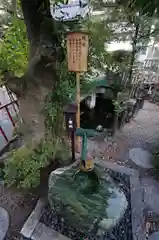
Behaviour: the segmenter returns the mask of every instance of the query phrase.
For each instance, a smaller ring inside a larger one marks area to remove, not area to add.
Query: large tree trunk
[[[30,80],[29,78],[25,79],[25,77],[21,78],[15,77],[16,76],[11,76],[11,74],[5,73],[5,77],[4,79],[6,83],[7,81],[9,89],[14,92],[18,98],[19,108],[19,114],[18,123],[19,127],[18,128],[18,132],[23,134],[24,138],[25,141],[30,142],[33,138],[39,139],[44,136],[45,131],[44,118],[44,99],[49,90],[43,86],[38,85],[35,89],[35,87],[30,85],[28,89],[24,89],[25,85],[25,81]],[[21,123],[21,117],[23,121]]]
[[[25,127],[29,130],[24,132],[27,139],[34,137],[38,135],[43,135],[44,131],[44,117],[43,115],[44,99],[48,91],[54,90],[54,86],[56,81],[58,81],[58,77],[56,74],[57,67],[59,62],[64,59],[61,59],[62,53],[61,46],[61,42],[57,35],[55,31],[55,23],[51,15],[50,11],[50,7],[49,0],[21,0],[22,9],[26,26],[29,43],[29,54],[28,71],[26,72],[24,77],[20,79],[16,79],[17,83],[13,86],[13,82],[11,80],[11,89],[19,95],[20,107],[20,114],[23,119],[25,123]],[[17,86],[20,88],[17,93]]]
[[[20,116],[22,116],[23,120],[23,124],[20,125],[20,130],[23,134],[26,141],[30,141],[32,139],[36,139],[38,140],[42,138],[40,137],[43,137],[45,132],[44,117],[43,111],[44,105],[45,90],[41,88],[39,88],[35,90],[34,93],[30,91],[25,96],[20,98],[19,100],[20,112]]]
[[[26,26],[29,43],[29,73],[35,81],[37,83],[43,84],[50,87],[51,85],[53,88],[53,84],[56,80],[56,70],[57,62],[63,60],[60,57],[61,47],[61,43],[56,31],[55,30],[55,23],[51,15],[50,11],[50,7],[49,0],[34,0],[30,1],[26,0],[21,0],[24,17],[25,22]]]

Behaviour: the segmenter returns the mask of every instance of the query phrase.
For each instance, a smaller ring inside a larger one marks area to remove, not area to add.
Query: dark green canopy
[[[84,97],[91,95],[89,94],[99,88],[108,88],[113,89],[112,85],[113,86],[115,84],[121,83],[122,79],[120,75],[121,74],[115,73],[113,72],[108,69],[107,68],[105,75],[103,76],[98,76],[97,78],[91,79],[85,84],[82,86],[81,91],[81,96],[85,96]],[[75,101],[76,91],[76,89],[72,96],[70,96],[70,100],[73,102]]]
[[[102,76],[104,77],[99,77],[91,80],[85,84],[84,89],[83,89],[82,88],[81,93],[83,93],[85,94],[86,93],[94,91],[96,89],[101,87],[102,89],[103,87],[106,88],[110,87],[110,85],[107,80],[106,77],[107,76]],[[84,91],[82,92],[82,91],[83,90]]]
[[[101,76],[103,77],[97,77],[99,78],[92,79],[85,84],[84,85],[81,90],[81,96],[86,96],[90,94],[92,92],[96,90],[96,89],[101,87],[102,88],[109,88],[110,86],[110,85],[106,79],[106,76]],[[76,90],[73,95],[70,97],[71,101],[75,102],[73,101],[75,101]]]

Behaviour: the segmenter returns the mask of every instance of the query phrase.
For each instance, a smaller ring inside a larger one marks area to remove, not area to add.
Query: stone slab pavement
[[[145,208],[148,209],[149,209],[158,214],[159,214],[159,182],[154,179],[154,178],[150,176],[148,177],[144,177],[140,179],[141,187],[143,188],[144,192],[144,200]]]
[[[156,181],[151,173],[146,175],[147,170],[132,163],[129,158],[128,151],[132,148],[141,148],[150,151],[152,147],[152,145],[158,142],[159,144],[159,106],[150,103],[146,101],[144,105],[143,110],[140,110],[138,114],[134,120],[130,123],[125,125],[121,132],[121,135],[126,138],[127,138],[128,148],[124,153],[118,156],[120,158],[128,165],[133,168],[138,169],[139,173],[144,172],[144,176],[143,174],[141,174],[140,179],[141,188],[143,189],[143,198],[145,206],[147,209],[151,210],[157,214],[159,214],[159,181]]]

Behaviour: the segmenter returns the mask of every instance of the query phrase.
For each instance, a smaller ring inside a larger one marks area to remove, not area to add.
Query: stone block
[[[141,184],[138,177],[134,176],[131,176],[130,179],[131,200],[132,220],[132,224],[133,240],[145,240],[146,238],[146,234],[144,220],[144,207],[143,194],[143,190],[141,186]]]
[[[44,208],[47,202],[46,199],[39,199],[35,208],[28,218],[20,232],[24,237],[29,238],[30,238],[41,217],[43,208]]]
[[[9,214],[4,208],[0,207],[0,240],[4,240],[6,236],[9,226]]]
[[[39,222],[36,227],[31,237],[32,240],[69,240],[69,238],[68,238],[54,230],[48,227],[44,224],[40,222]]]

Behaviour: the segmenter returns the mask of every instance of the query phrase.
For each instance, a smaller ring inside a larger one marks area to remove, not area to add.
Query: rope
[[[5,85],[7,92],[11,102],[15,102],[15,100],[11,91],[8,86],[9,85]],[[21,119],[17,110],[14,103],[12,105],[16,115],[17,119],[19,119],[21,122]],[[18,102],[17,105],[18,107]]]

